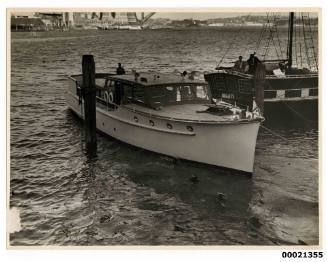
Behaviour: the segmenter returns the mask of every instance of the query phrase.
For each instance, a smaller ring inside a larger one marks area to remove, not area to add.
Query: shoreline
[[[191,27],[177,27],[171,28],[167,27],[157,28],[147,28],[140,30],[109,30],[87,29],[74,29],[63,31],[64,30],[41,31],[11,31],[11,39],[24,39],[28,38],[32,39],[36,38],[61,37],[68,37],[66,36],[72,37],[77,36],[75,37],[86,36],[93,36],[102,35],[115,32],[115,33],[128,32],[132,33],[133,31],[138,33],[142,31],[144,32],[151,31],[186,31],[190,30],[192,31],[199,30],[212,31],[210,30],[217,31],[237,31],[241,30],[252,31],[258,31],[262,30],[262,26],[193,26]],[[281,31],[287,30],[287,28],[281,27]]]

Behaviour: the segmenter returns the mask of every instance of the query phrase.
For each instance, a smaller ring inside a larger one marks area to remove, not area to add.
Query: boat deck
[[[133,86],[138,85],[145,87],[163,86],[176,85],[203,85],[207,83],[203,80],[195,78],[193,78],[189,75],[184,77],[180,75],[176,74],[162,73],[140,73],[137,79],[134,74],[114,75],[108,77],[108,79],[114,80],[118,81],[122,83],[133,85]]]
[[[208,109],[208,105],[196,104],[169,105],[165,106],[161,110],[156,110],[149,108],[136,104],[129,104],[124,106],[130,109],[147,114],[151,114],[153,116],[157,116],[165,118],[178,119],[191,121],[210,122],[216,122],[229,121],[233,120],[234,115],[227,115],[229,114],[221,115],[204,111]]]

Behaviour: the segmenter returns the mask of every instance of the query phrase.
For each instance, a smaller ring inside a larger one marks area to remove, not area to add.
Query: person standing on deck
[[[118,63],[118,68],[116,70],[116,74],[119,75],[124,75],[125,74],[125,70],[121,65],[121,63]]]
[[[124,95],[124,88],[121,84],[116,82],[114,88],[114,102],[116,105],[120,105],[122,100],[122,98]],[[123,75],[125,74],[125,70],[121,65],[121,63],[118,63],[118,66],[116,70],[116,74],[119,75]]]
[[[248,73],[254,75],[255,72],[257,67],[258,63],[260,63],[260,61],[255,55],[255,53],[251,54],[250,55],[250,56],[248,60],[247,61],[249,69],[248,68]]]
[[[245,65],[246,67],[245,61],[241,60],[244,58],[241,56],[239,56],[239,58],[234,64],[234,68],[236,71],[243,72],[245,71]]]

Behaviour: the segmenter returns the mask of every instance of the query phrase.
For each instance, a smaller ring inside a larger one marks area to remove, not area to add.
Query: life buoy
[[[114,99],[113,92],[109,92],[109,94],[108,99],[109,103],[113,103]]]
[[[104,96],[104,100],[107,102],[109,102],[109,95],[107,91],[105,91]]]
[[[106,91],[105,90],[104,96],[104,100],[108,103],[113,103],[114,101],[114,97],[113,92],[109,92],[109,93]]]

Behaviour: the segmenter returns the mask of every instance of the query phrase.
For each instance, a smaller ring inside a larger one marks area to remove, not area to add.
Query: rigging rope
[[[302,28],[298,27],[298,31],[299,45],[300,50],[299,54],[300,60],[300,67],[303,68],[303,60],[302,51],[303,47],[302,49],[302,44],[301,40],[303,36],[303,33],[301,37],[301,29]]]
[[[269,17],[269,13],[266,13],[267,19],[267,29],[268,29],[270,30],[267,30],[269,34],[268,38],[267,36],[267,41],[266,45],[264,49],[264,54],[263,56],[264,60],[265,60],[268,53],[269,45],[270,47],[270,42],[272,37],[272,33],[270,29],[270,22]]]
[[[228,46],[225,52],[220,60],[217,64],[217,68],[219,68],[219,67],[225,58],[225,57],[231,48],[235,46],[234,45],[236,41],[235,41],[237,36],[238,38],[239,36],[239,34],[244,24],[242,24],[242,26],[240,26],[238,30],[234,35],[233,43],[229,45]],[[250,14],[246,17],[245,21],[246,20],[250,17],[251,13],[248,13]]]
[[[272,39],[272,32],[273,31],[269,30],[269,34],[267,44],[265,48],[265,52],[263,57],[264,59],[265,60],[266,60],[266,56],[267,56],[269,51],[270,43]]]
[[[298,34],[300,49],[300,54],[299,52],[300,60],[300,65],[302,69],[303,67],[304,62],[303,60],[304,56],[303,58],[304,55],[302,49],[303,51],[303,44],[301,40],[302,38],[304,42],[304,40],[303,33],[300,26],[298,28]],[[299,18],[300,20],[300,15]]]
[[[281,55],[282,58],[283,56],[283,50],[281,45],[281,41],[279,37],[277,24],[277,20],[276,19],[275,26],[276,34],[278,42]]]
[[[274,32],[276,31],[272,31],[272,38],[273,46],[274,46],[277,58],[280,59],[281,56],[280,56],[278,52],[277,45],[275,43]]]
[[[309,16],[309,12],[307,15],[308,17],[309,29],[310,35],[311,45],[313,46],[311,46],[314,58],[315,65],[317,70],[318,70],[318,66],[317,57],[315,51],[313,39],[313,35],[311,25],[311,20]]]
[[[269,16],[269,13],[267,13],[267,21],[266,28],[264,29],[268,29],[269,35],[267,38],[267,43],[265,47],[265,52],[263,56],[265,60],[267,55],[269,58],[270,50],[270,45],[272,42],[273,48],[274,46],[276,56],[273,58],[277,58],[279,60],[283,58],[283,54],[280,41],[278,34],[277,25],[277,17],[273,12],[272,15],[272,20]],[[277,39],[275,39],[274,34],[275,34]],[[278,51],[278,47],[279,45],[279,49]],[[277,44],[276,42],[277,40]]]
[[[271,40],[270,40],[275,48],[276,55],[278,56],[278,53],[274,43],[274,36],[273,38],[274,31],[272,29],[271,22],[268,17],[268,26],[270,34]],[[270,49],[266,50],[267,54],[269,55],[269,53]]]
[[[299,67],[298,58],[297,38],[298,37],[297,35],[297,31],[295,26],[294,35],[294,47],[295,53],[296,67]],[[294,13],[294,19],[296,22],[296,13]]]
[[[255,52],[257,52],[260,46],[262,40],[264,36],[264,34],[267,28],[268,24],[266,24],[268,23],[264,24],[263,28],[260,33],[260,35],[257,41],[255,48]]]
[[[308,66],[310,69],[311,65],[308,51],[307,41],[306,41],[307,39],[305,29],[305,25],[304,16],[302,12],[301,14],[302,20],[303,34],[304,40],[305,50],[307,61]]]
[[[289,140],[284,137],[278,134],[267,127],[263,125],[260,125],[260,127],[261,127],[272,134],[280,138],[285,141],[287,141]]]

